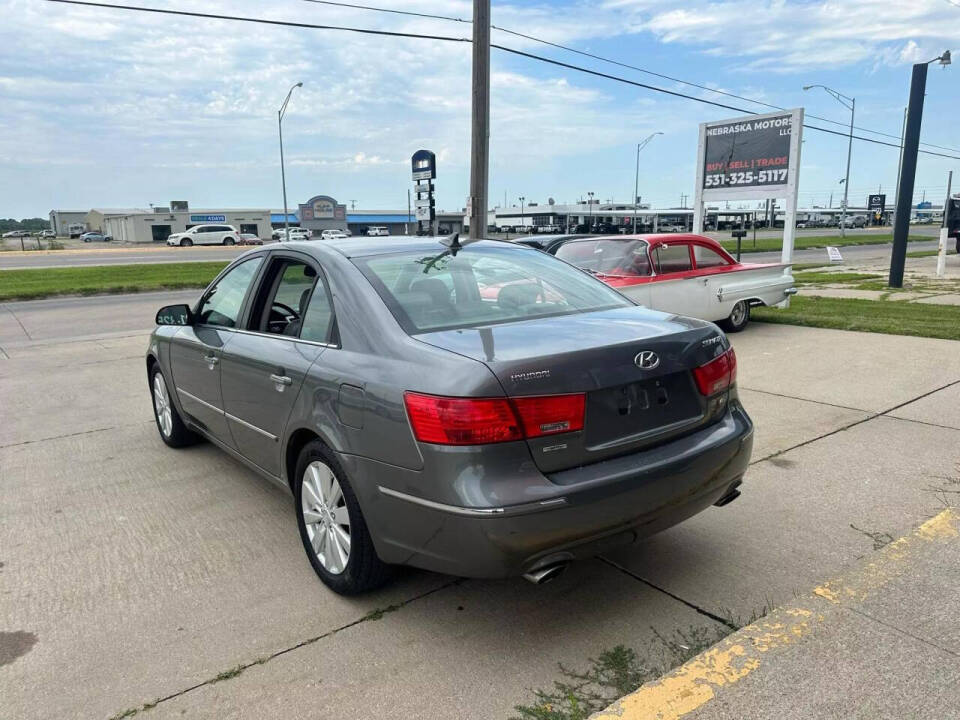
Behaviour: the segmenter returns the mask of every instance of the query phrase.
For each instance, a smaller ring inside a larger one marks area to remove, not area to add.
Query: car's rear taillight
[[[520,424],[507,398],[460,398],[425,395],[407,392],[405,396],[405,403],[415,437],[421,442],[450,445],[470,445],[492,443],[523,439]]]
[[[735,383],[736,379],[736,356],[733,348],[729,348],[726,352],[704,365],[694,369],[693,373],[700,393],[706,396],[710,396],[723,391]]]
[[[479,398],[445,397],[406,392],[404,398],[407,411],[415,437],[420,442],[448,445],[477,445],[519,440],[583,429],[586,396],[582,394],[512,398]]]
[[[512,401],[520,418],[525,437],[530,438],[582,429],[584,424],[585,398],[584,393],[562,395],[525,397],[513,398]]]

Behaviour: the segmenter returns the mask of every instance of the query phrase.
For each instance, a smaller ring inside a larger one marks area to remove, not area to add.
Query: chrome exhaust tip
[[[563,562],[536,569],[530,572],[523,574],[523,578],[536,585],[542,585],[558,577],[566,568],[569,563]]]

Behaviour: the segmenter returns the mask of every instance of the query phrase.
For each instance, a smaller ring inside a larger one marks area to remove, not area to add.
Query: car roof
[[[340,238],[321,241],[298,241],[284,244],[284,246],[302,250],[308,250],[322,246],[336,251],[348,258],[371,256],[404,252],[424,252],[436,254],[447,250],[446,246],[440,243],[441,237],[429,237],[395,235],[391,236],[368,237],[364,236]],[[505,241],[485,239],[477,242],[482,246],[491,247],[511,247],[520,250],[534,251],[529,247]]]

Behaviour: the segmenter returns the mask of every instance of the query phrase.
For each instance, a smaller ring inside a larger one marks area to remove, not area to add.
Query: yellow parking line
[[[606,709],[591,716],[590,720],[678,720],[708,703],[724,688],[735,684],[762,666],[767,656],[783,651],[808,634],[828,629],[829,625],[823,614],[823,601],[836,605],[857,605],[906,570],[916,549],[926,544],[956,542],[960,535],[960,517],[953,509],[946,509],[907,536],[891,543],[877,553],[877,558],[854,571],[816,587],[804,602],[774,611],[764,618],[741,629],[659,679],[645,684]]]

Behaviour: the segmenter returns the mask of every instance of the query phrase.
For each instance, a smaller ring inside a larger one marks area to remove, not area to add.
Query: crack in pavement
[[[20,320],[12,310],[8,306],[3,308],[12,316],[19,326],[21,330],[28,339],[29,340],[33,340],[29,333],[28,333]]]
[[[116,429],[123,426],[118,425],[108,427],[98,428],[60,435],[18,442],[4,445],[0,445],[0,449],[4,449],[48,441],[73,437]]]
[[[255,660],[240,664],[199,683],[133,708],[118,712],[109,720],[119,720],[119,718],[130,717],[140,712],[149,710],[164,702],[180,697],[195,690],[236,677],[253,666],[265,664],[271,660],[335,635],[365,622],[379,620],[384,613],[398,610],[416,601],[462,583],[464,578],[454,578],[448,582],[382,609],[375,609],[352,621],[316,636],[314,636]]]
[[[613,561],[598,554],[597,559],[632,578],[664,594],[690,608],[696,612],[722,625],[735,632],[741,628],[729,618],[725,618],[695,604],[661,587],[656,585],[647,579]]]
[[[888,417],[895,420],[909,422],[921,422],[889,415],[892,412],[941,391],[960,384],[960,380],[956,380],[929,391],[882,411],[870,414],[866,417],[852,422],[830,431],[787,448],[775,452],[762,458],[750,461],[751,466],[780,456],[794,450],[805,446],[881,417]],[[946,429],[956,429],[943,426],[937,426]],[[921,423],[929,426],[933,423]]]

